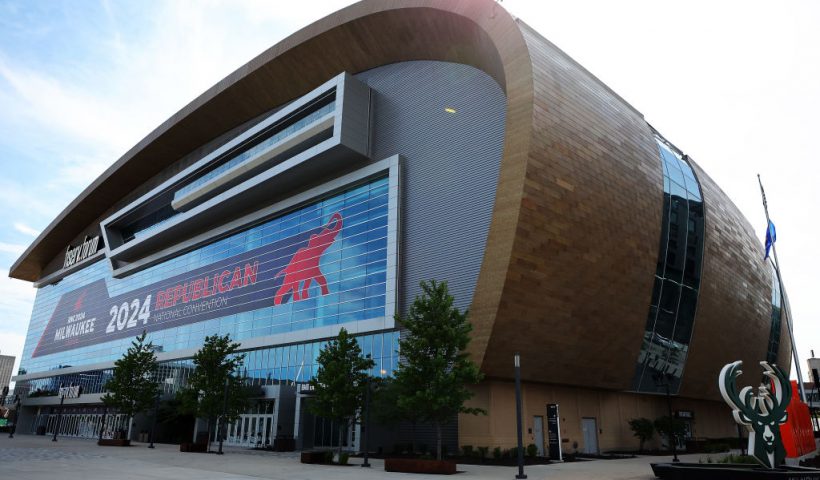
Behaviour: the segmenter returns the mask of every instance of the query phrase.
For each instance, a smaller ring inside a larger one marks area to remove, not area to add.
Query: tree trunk
[[[206,447],[206,451],[210,452],[211,434],[211,426],[212,420],[210,416],[207,420],[207,436]]]
[[[339,425],[338,452],[338,461],[341,461],[342,448],[343,442],[343,433],[345,429],[345,424],[343,420]]]
[[[437,460],[442,460],[442,442],[441,425],[438,421],[435,424],[436,429],[437,445]]]
[[[412,422],[411,423],[411,455],[415,455],[416,451],[416,422],[414,421]]]

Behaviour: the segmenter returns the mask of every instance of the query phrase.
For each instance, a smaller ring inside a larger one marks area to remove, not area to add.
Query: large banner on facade
[[[110,298],[105,280],[98,280],[61,297],[33,353],[35,357],[140,334],[144,330],[151,332],[262,308],[280,306],[306,299],[311,295],[327,295],[331,289],[319,263],[326,250],[341,240],[340,232],[345,221],[341,213],[337,212],[324,225],[141,288]]]

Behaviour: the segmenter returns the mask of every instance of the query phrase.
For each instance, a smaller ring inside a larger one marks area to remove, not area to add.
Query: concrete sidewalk
[[[154,479],[204,480],[209,479],[232,480],[261,478],[289,480],[404,479],[419,480],[442,477],[429,475],[415,475],[384,472],[382,460],[371,460],[372,469],[360,468],[361,458],[351,458],[353,466],[345,467],[300,464],[298,453],[274,453],[232,448],[228,448],[225,455],[180,453],[177,445],[158,444],[155,449],[148,449],[146,445],[137,443],[130,447],[100,447],[92,440],[60,438],[58,442],[52,442],[49,436],[16,435],[13,440],[4,435],[0,435],[0,477],[9,479],[52,480],[57,476],[68,476],[78,480],[115,479],[119,480]],[[532,480],[549,479],[571,480],[592,479],[653,479],[649,463],[670,460],[665,457],[639,457],[634,459],[585,461],[526,467],[525,472]],[[514,479],[517,469],[512,467],[461,465],[457,468],[462,472],[455,478],[464,479]],[[706,455],[683,455],[680,460],[697,462]]]

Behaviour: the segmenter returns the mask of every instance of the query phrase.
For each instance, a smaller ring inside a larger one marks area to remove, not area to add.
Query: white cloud
[[[22,254],[26,247],[23,245],[8,243],[4,242],[0,242],[0,252],[5,253],[10,253],[16,255]]]
[[[21,222],[16,222],[12,225],[14,229],[23,234],[36,237],[40,233],[38,230],[31,227]]]
[[[36,290],[30,283],[8,277],[9,273],[8,269],[0,269],[0,330],[10,330],[21,334],[25,333],[31,315],[32,307],[32,303],[36,295]]]
[[[9,62],[0,58],[0,77],[12,90],[14,96],[17,100],[14,113],[17,118],[26,119],[30,122],[45,128],[111,148],[119,147],[139,133],[130,131],[133,127],[123,118],[120,110],[115,109],[103,98],[97,95],[92,86],[77,86]]]

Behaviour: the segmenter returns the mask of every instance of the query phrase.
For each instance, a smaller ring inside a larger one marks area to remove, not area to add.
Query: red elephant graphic
[[[299,248],[285,268],[278,272],[274,279],[284,275],[283,283],[275,294],[274,305],[280,305],[283,301],[283,297],[292,291],[294,302],[309,297],[309,287],[314,280],[319,284],[323,295],[327,295],[329,292],[326,279],[319,267],[321,256],[331,246],[342,227],[343,222],[341,214],[337,213],[333,214],[331,218],[319,234],[311,234],[307,247]]]

